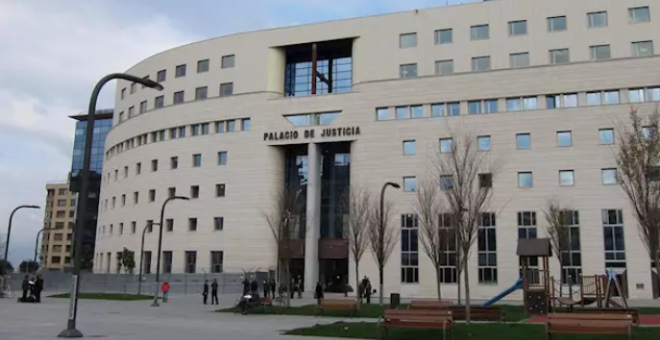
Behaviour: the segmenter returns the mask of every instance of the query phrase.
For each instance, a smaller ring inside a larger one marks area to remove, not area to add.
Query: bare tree
[[[546,207],[543,212],[546,223],[546,233],[550,239],[551,245],[559,263],[561,276],[562,278],[564,275],[564,271],[562,259],[562,251],[567,246],[566,244],[570,230],[570,224],[567,214],[572,213],[572,209],[562,206],[559,201],[555,199],[551,199],[547,203]],[[566,278],[567,282],[571,283],[573,281],[569,278]]]
[[[478,150],[477,137],[470,134],[457,135],[452,133],[453,138],[441,146],[437,164],[437,168],[440,178],[440,186],[443,191],[447,206],[445,210],[450,212],[453,218],[458,246],[457,253],[458,269],[463,272],[466,304],[466,322],[470,323],[470,294],[468,261],[471,249],[475,241],[483,213],[489,208],[493,194],[492,185],[499,171],[500,165],[496,158],[491,158],[490,152],[482,152]]]
[[[441,265],[447,249],[448,234],[448,230],[441,219],[441,213],[443,209],[439,188],[438,181],[426,179],[418,183],[415,199],[413,203],[413,207],[418,219],[419,239],[426,253],[433,265],[436,273],[437,291],[438,302],[442,300],[441,283]]]
[[[376,260],[379,272],[379,304],[383,306],[384,270],[385,266],[394,248],[397,243],[400,230],[391,226],[393,215],[392,207],[393,205],[392,201],[384,201],[382,212],[379,206],[380,202],[377,200],[372,200],[372,207],[369,214],[368,232],[370,249],[375,260]]]
[[[660,287],[660,154],[660,139],[658,135],[660,119],[660,113],[657,106],[648,117],[641,117],[636,108],[632,108],[629,115],[630,125],[622,125],[618,136],[615,155],[617,166],[617,178],[618,182],[630,201],[637,222],[639,234],[646,247],[650,257],[656,268],[656,278]]]
[[[342,208],[345,221],[343,230],[344,238],[348,240],[349,246],[349,251],[355,263],[355,287],[357,302],[359,307],[361,300],[359,287],[360,283],[359,264],[364,253],[369,246],[369,230],[373,207],[372,200],[370,193],[357,186],[352,186],[348,194],[344,195],[343,200]]]
[[[281,264],[279,272],[280,286],[284,285],[289,286],[290,278],[290,268],[291,262],[295,256],[301,254],[304,248],[304,241],[307,222],[306,213],[306,207],[301,198],[302,189],[296,186],[287,186],[273,199],[273,206],[270,211],[261,213],[271,229],[277,248],[277,261]],[[287,298],[286,303],[287,307],[290,306],[290,295],[286,294]]]

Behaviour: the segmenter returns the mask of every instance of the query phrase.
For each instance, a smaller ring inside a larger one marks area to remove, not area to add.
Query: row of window
[[[233,68],[235,65],[235,55],[226,55],[221,57],[221,69]],[[211,67],[211,63],[210,59],[197,60],[197,67],[196,69],[197,73],[205,73],[209,71]],[[175,67],[175,78],[185,77],[187,72],[187,64],[180,64]],[[165,82],[167,78],[167,71],[168,70],[164,69],[157,72],[156,77],[156,81],[160,83]],[[129,90],[131,95],[137,92],[137,83],[132,83]],[[126,93],[127,89],[123,88],[120,92],[120,100],[124,100],[126,97]],[[143,78],[146,79],[150,79],[149,74]]]
[[[251,127],[251,118],[244,118],[242,119],[233,119],[222,121],[199,123],[154,131],[136,136],[114,145],[106,151],[105,159],[108,160],[115,155],[143,145],[158,142],[183,138],[189,136],[193,137],[211,134],[212,133],[218,134],[242,131],[249,131]]]
[[[628,8],[628,17],[631,24],[651,21],[650,10],[648,6]],[[600,28],[608,26],[608,15],[607,11],[600,11],[587,13],[587,28]],[[508,34],[510,37],[528,35],[528,20],[517,20],[515,21],[509,21],[507,26]],[[546,17],[548,32],[559,32],[568,30],[567,16]],[[474,41],[490,39],[490,24],[482,24],[470,26],[470,38]],[[437,45],[450,44],[454,42],[453,28],[446,29],[439,29],[434,32],[434,43]],[[412,48],[417,47],[418,42],[417,33],[405,33],[399,35],[399,48]]]
[[[225,151],[219,151],[217,154],[217,159],[216,164],[220,166],[227,165],[228,159],[228,153]],[[202,154],[193,154],[191,158],[191,167],[196,168],[202,167]],[[179,156],[172,156],[170,159],[169,169],[174,170],[179,168]],[[151,172],[157,172],[159,167],[158,159],[153,159],[151,162]],[[140,175],[142,171],[142,162],[137,162],[135,168],[135,175]],[[123,178],[128,178],[129,174],[129,166],[124,166],[123,171]],[[114,181],[117,181],[119,178],[119,170],[115,168],[114,173]],[[106,177],[106,184],[108,184],[111,178],[110,171]]]
[[[585,93],[586,102],[581,102],[579,93],[548,94],[535,96],[527,96],[470,100],[466,101],[468,114],[472,115],[505,112],[516,112],[529,110],[571,108],[588,106],[611,105],[630,103],[660,102],[660,86],[654,86],[643,88],[635,88],[620,90],[615,89],[598,91],[590,91]],[[375,118],[378,121],[416,119],[429,117],[428,109],[430,105],[430,117],[445,117],[461,115],[461,102],[455,101],[446,103],[418,104],[392,107],[376,107]]]
[[[220,216],[213,217],[212,224],[212,231],[220,231],[224,230],[224,217]],[[188,218],[187,223],[187,230],[193,232],[197,231],[201,227],[198,218]],[[107,235],[112,236],[114,232],[114,224],[109,224],[107,230],[105,225],[102,226],[97,234],[97,237],[104,237],[107,231]],[[174,232],[175,223],[174,219],[166,219],[165,222],[164,231],[169,232]],[[154,221],[152,220],[147,220],[144,229],[139,232],[153,233]],[[135,234],[137,231],[137,222],[133,220],[130,224],[130,234]],[[124,222],[118,224],[118,235],[122,235],[125,233],[124,226]],[[125,232],[129,234],[129,231]]]
[[[223,273],[224,251],[210,251],[209,257],[210,263],[210,273]],[[111,272],[112,252],[108,252],[106,253],[96,253],[95,263],[97,263],[97,272],[105,271],[107,273]],[[184,251],[184,272],[192,274],[197,272],[197,251]],[[174,254],[172,251],[162,251],[162,267],[161,269],[163,273],[171,273]],[[143,266],[143,273],[148,274],[152,272],[152,251],[144,251],[142,260]],[[115,256],[116,263],[120,262],[122,252],[117,252]],[[203,272],[208,272],[204,268]],[[105,264],[105,268],[101,267]]]
[[[480,215],[477,237],[478,283],[493,284],[498,282],[497,230],[496,217],[495,213],[485,212]],[[568,232],[560,241],[562,270],[561,279],[564,284],[577,282],[582,272],[579,211],[563,211],[562,214],[568,228]],[[604,260],[606,269],[626,269],[626,264],[623,218],[622,210],[614,209],[601,210],[604,251]],[[401,283],[419,283],[419,222],[416,214],[403,214],[401,218]],[[443,252],[440,263],[440,283],[457,283],[457,272],[456,268],[457,260],[457,241],[455,235],[450,232],[450,236],[442,245]],[[519,239],[537,238],[538,232],[536,211],[526,211],[517,213],[517,231]],[[441,214],[438,219],[438,226],[451,231],[452,227],[450,214]],[[538,258],[532,258],[527,266],[538,269]]]
[[[631,43],[631,57],[639,57],[652,56],[655,54],[654,49],[654,45],[652,40],[646,40],[642,41],[636,41]],[[570,53],[570,48],[557,48],[548,51],[548,58],[549,64],[562,64],[571,62]],[[608,43],[603,45],[595,45],[589,47],[590,57],[590,61],[598,61],[611,59],[611,48]],[[518,52],[509,54],[509,68],[519,68],[532,66],[529,52]],[[477,56],[471,58],[471,72],[487,71],[492,69],[491,56]],[[453,59],[435,61],[434,75],[450,75],[455,73],[454,63]],[[417,63],[408,63],[399,65],[399,74],[400,78],[414,78],[419,76]]]
[[[196,199],[200,198],[201,189],[199,185],[191,185],[189,191],[188,198],[192,199]],[[226,193],[226,184],[221,183],[219,184],[215,184],[215,198],[225,197]],[[117,196],[112,196],[109,201],[107,197],[103,202],[103,207],[104,211],[108,211],[108,204],[110,201],[110,208],[113,209],[117,206]],[[148,203],[155,202],[157,198],[157,193],[156,189],[148,189]],[[119,203],[123,208],[127,203],[127,194],[122,194],[119,199]],[[167,191],[167,196],[168,198],[176,196],[176,187],[170,187]],[[133,194],[133,204],[139,204],[140,196],[140,192],[136,190]]]

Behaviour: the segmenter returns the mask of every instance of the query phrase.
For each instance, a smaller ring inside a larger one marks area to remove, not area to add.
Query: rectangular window
[[[180,127],[179,128],[179,138],[183,138],[186,137],[186,127],[184,126]]]
[[[564,220],[567,227],[566,237],[562,240],[560,240],[561,260],[563,268],[562,275],[562,283],[567,285],[570,281],[573,284],[580,282],[580,277],[582,273],[581,266],[581,244],[580,239],[579,216],[578,211],[562,211],[560,218]]]
[[[136,225],[137,225],[135,221],[132,221],[131,224],[131,233],[134,234],[136,233]]]
[[[379,121],[387,120],[391,119],[389,113],[389,108],[376,108],[376,120]]]
[[[197,231],[198,223],[197,218],[189,218],[188,223],[188,230],[191,231]]]
[[[236,124],[235,120],[228,120],[230,121],[226,121],[227,132],[234,132],[235,130],[235,122]]]
[[[410,107],[411,114],[411,118],[415,119],[422,118],[424,117],[423,110],[423,106],[421,105],[414,105]]]
[[[572,146],[572,132],[570,131],[561,131],[557,132],[557,146],[562,147],[568,147]]]
[[[471,40],[484,40],[489,39],[489,25],[487,24],[485,25],[479,25],[471,26]]]
[[[602,93],[600,92],[588,92],[587,95],[587,103],[589,106],[593,106],[602,105],[603,100],[602,99]]]
[[[197,87],[195,90],[195,100],[202,100],[207,98],[207,95],[208,89],[205,85],[204,87]]]
[[[149,202],[154,202],[156,198],[156,190],[154,189],[150,189],[149,192]]]
[[[406,141],[403,141],[403,155],[410,156],[415,155],[416,153],[416,141],[414,140],[410,140]]]
[[[412,176],[408,177],[403,177],[403,186],[404,192],[415,192],[417,189],[417,182],[416,177]]]
[[[139,113],[143,113],[147,111],[147,107],[148,103],[147,101],[142,101],[139,106]]]
[[[223,251],[212,251],[210,252],[211,264],[211,273],[222,273],[223,271],[223,260],[224,256]]]
[[[443,153],[452,153],[453,151],[453,142],[452,138],[444,138],[439,140],[440,152]]]
[[[604,236],[605,265],[606,269],[626,268],[626,258],[624,236],[623,214],[622,210],[613,209],[611,210],[602,210],[602,216]]]
[[[531,212],[518,212],[518,239],[537,239],[537,229],[536,212]]]
[[[556,32],[563,31],[567,30],[567,20],[566,16],[559,16],[557,17],[551,17],[547,18],[548,26],[548,31],[551,32]]]
[[[531,110],[538,109],[538,97],[524,97],[523,99],[522,97],[523,105],[523,109],[527,110]]]
[[[491,136],[480,136],[476,139],[478,139],[478,150],[481,151],[487,151],[491,150]]]
[[[560,170],[559,173],[559,185],[562,186],[574,186],[575,182],[573,181],[575,180],[574,175],[574,171],[572,170]]]
[[[244,131],[249,131],[251,126],[251,120],[250,118],[246,118],[241,120],[241,130]],[[326,124],[321,124],[324,125]]]
[[[144,258],[143,262],[144,268],[143,267],[144,274],[149,274],[151,273],[151,269],[152,255],[151,251],[145,251],[144,254]]]
[[[492,173],[480,173],[482,174],[478,174],[479,186],[481,188],[491,188],[493,179],[492,181],[493,176]]]
[[[175,71],[175,78],[184,77],[186,74],[186,64],[184,64],[176,66]]]
[[[497,260],[496,224],[496,218],[495,213],[486,212],[480,214],[477,239],[478,247],[478,283],[498,283]]]
[[[172,187],[168,188],[168,198],[170,198],[176,196],[176,187]]]
[[[415,63],[413,64],[404,64],[400,65],[400,78],[412,78],[417,77],[417,64]]]
[[[628,93],[629,102],[632,103],[640,103],[645,102],[645,89],[641,88],[642,89],[630,89]]]
[[[527,23],[526,19],[521,21],[513,21],[508,23],[509,31],[509,36],[513,36],[526,35],[527,33]]]
[[[178,91],[173,93],[173,104],[180,104],[184,102],[184,91]]]
[[[454,185],[454,180],[452,175],[441,175],[440,178],[440,182],[441,190],[443,191],[447,191],[453,189]]]
[[[395,110],[395,117],[397,120],[404,119],[410,119],[410,111],[408,106],[403,106],[401,107],[396,107]]]
[[[453,42],[453,30],[451,29],[443,29],[439,30],[435,30],[435,43],[436,45],[443,44],[448,44]]]
[[[442,250],[439,264],[440,270],[440,282],[445,283],[457,283],[457,260],[456,256],[457,252],[457,236],[451,218],[451,214],[439,214],[439,226],[442,237],[440,239]]]
[[[126,194],[122,194],[121,199],[121,205],[124,206],[125,206],[126,202]]]
[[[191,274],[197,273],[196,272],[197,251],[185,251],[185,272]]]
[[[648,91],[648,95],[649,101],[660,101],[660,87],[656,87],[658,88],[649,88]]]
[[[559,64],[566,63],[570,62],[570,53],[568,48],[564,48],[566,49],[560,49],[550,50],[549,53],[550,64]]]
[[[178,167],[178,157],[176,156],[172,157],[171,156],[170,161],[171,169],[177,169]]]
[[[233,82],[229,82],[231,83],[224,83],[220,85],[220,95],[221,97],[234,95],[233,94]]]
[[[130,86],[130,94],[132,94],[136,93],[136,83],[132,83]]]
[[[190,198],[194,199],[199,198],[200,190],[200,189],[198,185],[194,185],[190,187]]]
[[[226,185],[224,184],[216,184],[216,197],[225,197],[225,193]]]
[[[205,123],[201,124],[201,134],[204,135],[208,135],[210,132],[210,124],[208,123]]]
[[[454,65],[453,60],[443,60],[439,61],[435,61],[435,75],[450,75],[454,73]]]
[[[153,231],[153,220],[147,220],[146,223],[147,227],[147,231],[148,233],[152,233]]]
[[[417,34],[415,33],[408,33],[404,34],[400,34],[399,41],[400,48],[413,48],[417,46]]]
[[[599,45],[597,46],[590,46],[590,60],[594,61],[601,60],[606,60],[611,58],[611,56],[610,45]]]
[[[472,71],[476,72],[477,71],[486,71],[491,69],[491,61],[490,56],[483,56],[479,57],[473,57],[472,60]]]
[[[617,179],[617,172],[616,168],[609,168],[607,169],[601,169],[601,174],[602,184],[605,185],[613,185],[617,184],[618,180]]]
[[[134,110],[135,112],[134,106],[130,106],[132,107],[129,107],[128,112],[128,117],[131,118],[135,116]]]
[[[507,98],[506,101],[507,107],[507,111],[510,112],[521,111],[522,109],[522,102],[521,98]]]
[[[468,104],[468,113],[471,114],[478,114],[482,113],[481,104],[483,103],[480,101],[469,101]]]
[[[218,231],[222,231],[224,228],[224,217],[214,217],[214,230]]]
[[[223,56],[221,62],[221,68],[225,69],[228,68],[233,68],[235,65],[235,55],[225,55],[227,56]]]
[[[227,152],[225,151],[220,151],[222,152],[218,152],[218,165],[226,165],[227,163]]]
[[[578,98],[577,94],[558,94],[556,95],[546,95],[546,108],[549,109],[563,108],[576,107],[578,106]]]
[[[199,60],[197,63],[197,73],[202,73],[207,72],[209,71],[210,61],[209,59],[205,59],[203,60]]]
[[[650,11],[648,6],[644,6],[646,7],[641,7],[631,8],[628,10],[629,14],[629,19],[630,23],[650,22]]]
[[[401,215],[401,283],[419,283],[419,267],[418,232],[418,220],[416,215],[410,214]]]
[[[654,48],[653,41],[641,41],[639,42],[633,42],[632,45],[632,56],[637,57],[650,56],[654,55]]]
[[[164,107],[164,96],[162,95],[155,97],[154,102],[154,107],[155,109]]]
[[[601,145],[609,145],[614,143],[614,131],[611,127],[606,129],[599,129],[599,141]]]
[[[200,135],[201,125],[197,124],[191,126],[191,135],[194,136],[198,136]]]
[[[139,192],[134,192],[133,194],[133,198],[134,204],[138,204],[139,202]]]
[[[194,154],[192,157],[192,166],[195,167],[201,167],[202,163],[202,155],[200,154]]]
[[[163,251],[162,253],[163,257],[163,261],[162,268],[163,273],[167,273],[168,274],[172,272],[172,268],[173,256],[172,251]]]
[[[518,187],[521,188],[531,188],[533,185],[533,176],[532,172],[518,172]]]
[[[590,28],[594,28],[607,27],[608,25],[608,17],[607,12],[603,11],[599,12],[595,12],[589,13],[587,14],[588,20],[588,27]]]
[[[530,62],[529,53],[525,52],[526,53],[520,53],[510,54],[510,67],[513,68],[529,67],[530,66]]]
[[[121,90],[120,99],[123,100],[125,99],[126,92],[126,88],[124,88]]]
[[[161,70],[157,72],[156,82],[162,82],[166,81],[166,70]]]

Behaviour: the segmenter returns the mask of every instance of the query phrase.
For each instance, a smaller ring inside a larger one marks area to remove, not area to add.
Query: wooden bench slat
[[[548,314],[548,318],[546,324],[546,334],[549,336],[553,334],[573,334],[578,335],[582,334],[605,335],[626,335],[630,338],[632,334],[633,316],[629,314],[587,313],[555,313],[553,314]]]

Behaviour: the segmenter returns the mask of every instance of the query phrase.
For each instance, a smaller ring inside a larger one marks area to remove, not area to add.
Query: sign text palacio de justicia
[[[361,135],[360,127],[356,126],[354,127],[324,128],[318,130],[314,129],[297,130],[273,132],[265,132],[263,136],[263,141],[281,141],[303,139],[312,139],[317,137],[322,138],[345,137]]]

